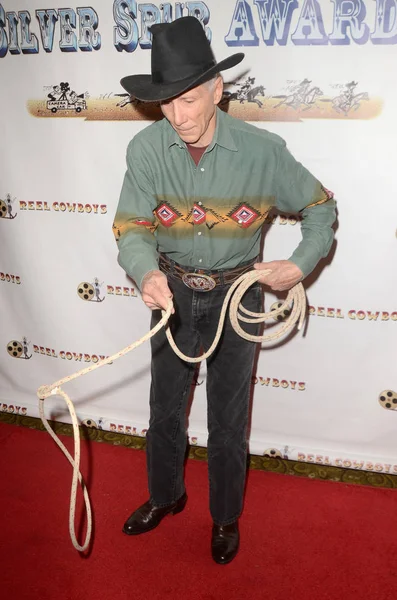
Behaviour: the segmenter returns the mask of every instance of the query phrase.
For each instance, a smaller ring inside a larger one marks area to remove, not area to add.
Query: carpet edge
[[[397,489],[397,475],[391,475],[383,473],[377,473],[366,471],[359,471],[332,466],[289,460],[281,458],[270,458],[251,454],[248,459],[250,469],[321,480],[383,488]],[[80,435],[82,439],[116,445],[139,450],[144,450],[146,446],[146,438],[81,426],[80,427]],[[0,422],[42,431],[45,431],[43,424],[39,418],[0,412]],[[57,435],[73,436],[72,424],[50,421],[51,426]],[[207,461],[207,448],[198,446],[190,446],[188,455],[191,459]]]

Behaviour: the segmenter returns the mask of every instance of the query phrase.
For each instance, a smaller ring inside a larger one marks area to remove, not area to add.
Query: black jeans
[[[247,441],[246,437],[253,364],[255,356],[256,344],[240,337],[233,329],[227,315],[221,339],[214,353],[207,361],[207,390],[208,459],[210,502],[210,511],[214,522],[219,525],[226,525],[237,519],[242,511],[247,459]],[[185,492],[183,474],[187,440],[186,413],[195,366],[178,358],[170,346],[162,329],[151,341],[152,355],[151,372],[152,378],[150,398],[150,421],[147,436],[147,463],[150,498],[156,506],[164,507],[179,499]],[[184,283],[173,275],[168,275],[168,284],[173,293],[175,312],[170,321],[171,331],[180,350],[188,356],[197,356],[201,348],[208,349],[214,338],[223,301],[230,285],[218,285],[209,292],[198,292],[187,288]],[[262,290],[260,284],[256,283],[244,294],[243,303],[247,309],[257,312],[261,310]],[[243,324],[247,332],[258,335],[260,328],[259,324]],[[162,318],[160,311],[153,311],[151,328]]]

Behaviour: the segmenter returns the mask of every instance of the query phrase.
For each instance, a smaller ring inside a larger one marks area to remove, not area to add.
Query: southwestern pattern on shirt
[[[266,205],[266,209],[263,213],[258,207],[254,207],[248,202],[243,202],[233,205],[231,209],[225,212],[225,203],[218,205],[215,199],[210,199],[211,204],[217,208],[210,208],[201,202],[198,204],[194,203],[192,207],[187,214],[182,214],[183,207],[174,208],[178,201],[176,198],[172,205],[166,201],[161,201],[153,212],[157,222],[155,223],[156,229],[159,224],[167,228],[175,226],[182,228],[184,224],[195,225],[200,225],[205,224],[209,230],[216,225],[222,224],[227,228],[239,227],[245,229],[249,227],[256,221],[265,219],[272,205]],[[262,199],[258,199],[258,203],[262,206],[263,204]],[[147,226],[148,222],[142,222],[143,225]],[[135,220],[135,224],[139,224],[139,220]]]
[[[236,222],[240,227],[245,228],[249,227],[254,222],[262,215],[247,203],[242,203],[231,210],[227,215]]]
[[[138,228],[144,228],[153,235],[158,225],[152,220],[146,218],[142,218],[136,217],[133,218],[128,215],[118,214],[120,215],[116,215],[113,225],[113,231],[117,242],[121,237],[121,236],[126,234],[130,231],[136,230],[138,226]]]
[[[212,229],[214,226],[227,221],[227,217],[225,217],[219,214],[214,210],[205,206],[204,207],[200,201],[200,205],[195,203],[192,208],[189,212],[186,217],[183,217],[183,221],[191,225],[200,225],[205,224],[208,229]]]
[[[318,200],[312,203],[305,207],[306,208],[311,208],[318,205],[323,204],[334,198],[334,193],[326,188],[321,184],[320,183],[320,188],[322,195],[322,197]]]
[[[204,205],[200,202],[201,205],[194,203],[192,209],[186,214],[182,214],[175,206],[177,200],[176,198],[173,205],[167,201],[161,201],[153,212],[154,220],[150,220],[143,218],[139,218],[125,219],[119,224],[114,223],[113,229],[117,228],[117,240],[123,234],[137,226],[142,226],[152,233],[156,231],[160,224],[167,228],[171,227],[180,221],[179,225],[182,226],[186,223],[190,225],[200,225],[205,224],[207,228],[211,230],[216,225],[225,223],[227,228],[231,225],[246,229],[256,221],[264,221],[268,215],[273,206],[270,202],[264,211],[259,209],[248,202],[243,202],[235,205],[225,214],[219,214],[225,208],[220,205],[217,211]],[[334,193],[325,188],[320,184],[319,188],[320,198],[304,208],[309,208],[326,203],[334,197]]]
[[[155,216],[162,225],[166,227],[171,227],[176,221],[182,217],[182,214],[175,208],[167,202],[161,202],[156,208],[153,212]]]

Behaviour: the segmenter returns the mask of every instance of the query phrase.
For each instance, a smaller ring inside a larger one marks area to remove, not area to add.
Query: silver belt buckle
[[[195,291],[206,292],[212,290],[216,286],[216,282],[213,278],[209,276],[204,274],[190,273],[185,273],[182,277],[183,283],[189,288]]]

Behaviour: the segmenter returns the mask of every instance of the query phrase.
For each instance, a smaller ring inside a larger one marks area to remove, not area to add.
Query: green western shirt
[[[158,268],[158,252],[164,253],[180,264],[188,267],[208,269],[228,269],[254,258],[259,254],[262,227],[273,205],[283,212],[302,213],[302,240],[290,258],[308,276],[320,259],[328,254],[333,240],[332,225],[335,219],[335,204],[332,193],[325,189],[315,177],[290,154],[283,139],[276,135],[236,119],[217,109],[215,134],[197,167],[184,143],[166,119],[152,124],[136,135],[127,146],[127,168],[113,225],[119,249],[118,262],[140,289],[142,279],[147,272]]]

